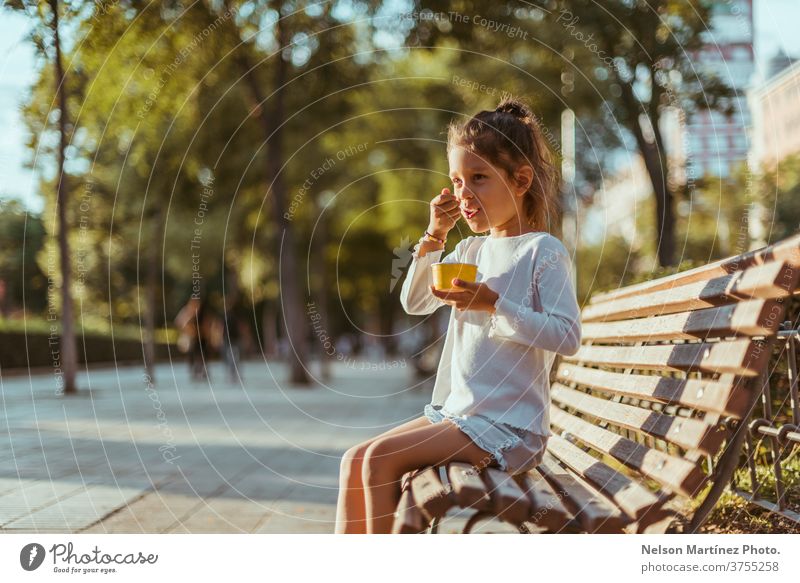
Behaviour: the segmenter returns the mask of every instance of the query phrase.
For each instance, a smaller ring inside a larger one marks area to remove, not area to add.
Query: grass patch
[[[800,524],[748,501],[727,489],[721,496],[710,516],[700,529],[701,533],[756,534],[780,533],[791,534],[800,534]],[[800,513],[800,449],[796,449],[793,455],[781,464],[785,493],[784,498],[789,509]],[[775,477],[771,465],[766,465],[766,459],[756,467],[756,476],[760,486],[756,496],[776,504]],[[749,470],[745,467],[737,470],[735,474],[734,483],[738,489],[752,492],[752,483]],[[685,510],[690,516],[694,512],[710,488],[710,483],[699,496],[687,503]]]

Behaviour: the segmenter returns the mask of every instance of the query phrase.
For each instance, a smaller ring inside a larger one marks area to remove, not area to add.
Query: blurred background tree
[[[79,4],[50,0],[46,2],[26,0],[4,0],[4,7],[28,15],[31,21],[30,38],[46,65],[42,69],[42,75],[49,80],[48,94],[49,98],[44,130],[55,135],[51,154],[55,167],[52,185],[45,191],[53,206],[53,221],[47,224],[57,240],[59,270],[48,270],[48,277],[59,280],[60,302],[56,305],[53,297],[53,310],[58,312],[60,319],[58,360],[63,393],[70,396],[76,393],[77,353],[73,312],[71,253],[69,242],[70,232],[70,222],[67,216],[71,189],[67,174],[67,148],[74,132],[74,124],[70,118],[68,104],[71,94],[72,77],[66,73],[62,37],[63,29],[78,17]],[[35,138],[35,152],[39,154],[39,138],[46,137],[44,132]]]
[[[687,72],[707,14],[707,2],[690,14],[686,3],[615,1],[601,4],[578,0],[491,3],[463,0],[396,3],[337,1],[331,3],[219,0],[192,3],[119,1],[64,4],[69,39],[64,48],[66,110],[72,113],[65,151],[67,245],[80,325],[97,330],[126,324],[141,331],[145,364],[152,375],[156,341],[191,295],[201,288],[219,313],[233,297],[256,353],[287,358],[295,385],[308,386],[308,361],[326,354],[318,333],[336,339],[348,333],[377,338],[390,353],[396,350],[396,334],[409,320],[399,305],[400,281],[428,218],[428,201],[449,184],[445,145],[447,123],[493,107],[506,95],[522,97],[530,104],[559,163],[563,159],[562,115],[575,113],[575,176],[563,191],[565,206],[580,214],[592,206],[621,150],[642,154],[654,193],[637,210],[634,233],[579,245],[576,257],[579,302],[589,294],[747,250],[746,219],[754,188],[745,169],[726,180],[709,177],[696,181],[690,197],[685,186],[671,181],[658,121],[669,108],[727,108],[729,95],[714,76]],[[51,60],[44,60],[24,106],[32,163],[41,166],[39,191],[46,201],[42,216],[26,215],[17,205],[0,205],[0,221],[8,241],[25,240],[24,248],[6,248],[0,260],[4,315],[20,313],[23,303],[29,315],[45,316],[48,264],[59,246],[54,221],[59,143],[54,107],[56,73]],[[775,212],[771,241],[798,231],[800,164],[794,159],[755,182],[758,193]],[[472,234],[464,221],[457,223],[447,247]],[[552,233],[559,235],[561,217],[553,216]],[[584,40],[592,33],[598,44],[593,50]],[[50,19],[36,29],[45,38]],[[465,19],[479,14],[485,26]],[[312,326],[311,309],[323,317]]]

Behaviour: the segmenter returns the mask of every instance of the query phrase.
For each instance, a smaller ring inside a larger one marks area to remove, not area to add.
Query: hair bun
[[[508,113],[518,118],[523,119],[532,117],[532,111],[523,103],[516,99],[510,98],[506,98],[496,107],[495,112],[502,113]]]

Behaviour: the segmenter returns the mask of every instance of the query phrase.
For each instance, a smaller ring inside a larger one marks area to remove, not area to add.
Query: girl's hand
[[[454,277],[452,284],[464,289],[464,291],[452,291],[448,292],[436,290],[434,286],[430,286],[432,294],[446,303],[455,307],[459,310],[465,310],[469,309],[494,313],[495,309],[495,304],[499,298],[499,294],[492,290],[487,284],[478,282],[468,282]]]
[[[428,232],[437,237],[444,239],[460,217],[459,202],[448,188],[443,188],[440,194],[433,198],[430,203],[430,216]]]

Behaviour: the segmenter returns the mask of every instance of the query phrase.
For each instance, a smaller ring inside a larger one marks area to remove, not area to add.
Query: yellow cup
[[[453,286],[450,281],[454,278],[458,278],[470,282],[475,282],[477,275],[477,265],[465,263],[433,263],[431,266],[434,286],[436,290],[443,291],[459,291],[465,289],[458,286]]]

